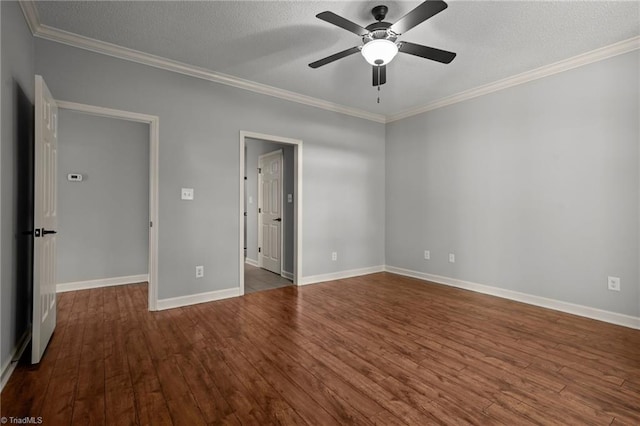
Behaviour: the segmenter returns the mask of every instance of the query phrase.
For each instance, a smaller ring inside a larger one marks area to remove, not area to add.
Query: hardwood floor
[[[288,287],[221,301],[154,313],[146,312],[147,290],[144,284],[72,292],[59,295],[58,327],[41,364],[35,367],[20,363],[1,395],[1,416],[42,416],[45,425],[212,424],[379,424],[388,425],[463,424],[640,425],[640,331],[634,330],[488,296],[383,273],[298,288]]]
[[[286,279],[279,275],[264,269],[244,263],[245,283],[244,281],[245,289],[245,294],[255,293],[253,292],[268,290],[293,285],[291,281]]]

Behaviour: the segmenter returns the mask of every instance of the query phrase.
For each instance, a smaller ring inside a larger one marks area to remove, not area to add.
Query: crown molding
[[[396,121],[447,106],[536,80],[622,54],[635,50],[640,49],[640,35],[632,38],[554,63],[468,90],[446,97],[423,106],[407,110],[387,117],[386,123]]]
[[[425,105],[405,110],[395,114],[387,115],[373,113],[286,90],[198,67],[83,36],[41,24],[35,3],[31,0],[20,0],[20,5],[28,25],[34,36],[102,54],[197,78],[222,84],[322,109],[384,124],[400,120],[529,82],[629,52],[640,48],[640,36],[635,37],[554,63],[547,65],[443,98]]]
[[[290,91],[224,74],[154,55],[76,34],[45,25],[40,22],[34,1],[19,1],[29,27],[34,36],[56,42],[102,54],[181,74],[238,88],[318,108],[380,123],[386,123],[386,116],[361,110]]]
[[[37,11],[37,7],[35,6],[35,2],[30,0],[28,1],[20,0],[19,3],[28,26],[34,36],[40,26],[40,20],[39,15]]]

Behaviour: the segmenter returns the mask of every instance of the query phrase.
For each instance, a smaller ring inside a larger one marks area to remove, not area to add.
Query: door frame
[[[158,159],[159,143],[159,117],[150,115],[83,104],[72,102],[56,100],[58,108],[102,117],[121,119],[136,122],[145,123],[149,125],[149,239],[148,280],[148,311],[157,311],[158,291],[157,273],[158,245],[158,233],[159,229],[158,216],[158,171],[159,163]]]
[[[244,188],[245,168],[245,147],[247,138],[261,140],[269,142],[289,145],[293,145],[294,149],[294,207],[293,226],[294,230],[293,265],[293,285],[301,285],[302,269],[302,251],[303,207],[303,160],[303,140],[246,131],[240,131],[239,140],[239,151],[240,155],[239,168],[239,208],[238,212],[239,224],[239,237],[238,241],[239,247],[239,295],[245,295],[244,280],[244,228],[245,192]]]
[[[280,225],[280,273],[281,277],[284,269],[284,231],[285,227],[284,202],[284,150],[281,148],[258,156],[258,165],[263,157],[279,153],[281,162],[280,167],[279,191],[280,193],[280,214],[282,218]],[[261,209],[264,199],[263,189],[261,184],[262,180],[262,173],[258,173],[258,208]],[[264,234],[262,230],[262,217],[261,213],[258,213],[258,246],[263,247]],[[258,254],[258,263],[259,267],[264,268],[264,266],[259,252]]]

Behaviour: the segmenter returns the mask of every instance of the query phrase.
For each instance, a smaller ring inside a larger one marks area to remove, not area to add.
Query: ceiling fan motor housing
[[[366,44],[366,42],[374,39],[387,39],[391,41],[395,41],[397,39],[398,35],[388,28],[390,28],[392,24],[387,22],[376,22],[369,25],[365,28],[369,33],[363,36],[363,40]]]
[[[361,51],[368,62],[375,66],[385,65],[394,57],[398,50],[398,48],[393,46],[398,38],[398,35],[389,29],[392,24],[383,21],[371,24],[365,28],[369,33],[362,37],[362,39],[364,44]],[[389,42],[384,50],[381,48],[380,43],[382,40]],[[376,48],[373,48],[373,44],[377,44]]]

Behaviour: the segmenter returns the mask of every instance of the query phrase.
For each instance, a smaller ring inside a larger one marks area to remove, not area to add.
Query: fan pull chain
[[[377,87],[378,94],[377,98],[377,102],[379,105],[380,101],[380,79],[381,75],[380,66],[378,66],[376,70],[378,78],[377,79],[378,84]]]

